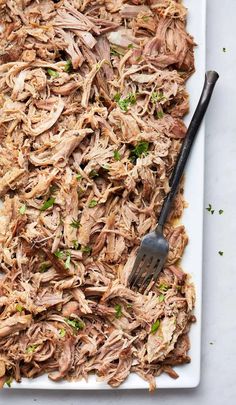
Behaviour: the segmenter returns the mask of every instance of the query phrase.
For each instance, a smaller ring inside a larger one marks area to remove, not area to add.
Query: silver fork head
[[[151,279],[155,282],[157,280],[158,276],[164,265],[168,252],[169,248],[168,243],[162,234],[163,233],[152,232],[144,237],[142,241],[141,245],[138,251],[136,259],[131,273],[129,279],[129,283],[131,288],[139,285],[140,292],[146,288],[149,283]]]

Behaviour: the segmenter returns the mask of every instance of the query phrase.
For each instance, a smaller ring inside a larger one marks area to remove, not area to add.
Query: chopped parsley
[[[50,198],[46,201],[44,203],[40,209],[40,211],[45,211],[53,206],[55,202],[55,198],[53,197],[51,198]]]
[[[162,293],[158,298],[158,299],[160,303],[164,301],[165,297]]]
[[[38,346],[39,345],[30,345],[32,346],[28,346],[26,350],[26,353],[34,353],[36,349]]]
[[[151,99],[152,103],[155,103],[165,99],[165,97],[162,92],[153,92],[151,96]]]
[[[133,43],[129,44],[127,48],[129,49],[133,49],[134,45],[132,44]]]
[[[98,203],[96,200],[92,199],[89,203],[88,207],[91,208],[95,207]]]
[[[79,172],[76,176],[76,180],[79,180],[83,177],[82,176]]]
[[[213,215],[215,211],[216,210],[212,209],[212,205],[209,203],[208,207],[205,209]]]
[[[221,208],[219,211],[219,215],[222,215],[224,212]]]
[[[63,328],[62,327],[59,331],[59,334],[62,339],[66,334],[66,330]]]
[[[135,163],[136,159],[147,155],[149,147],[149,142],[143,141],[139,141],[141,142],[138,142],[134,149],[131,150],[131,154],[130,157],[132,162]]]
[[[120,161],[121,160],[121,156],[118,150],[115,150],[114,153],[113,157],[114,155],[114,160],[116,161]]]
[[[124,56],[125,54],[125,50],[120,47],[114,47],[114,46],[110,48],[110,54],[114,56]]]
[[[157,117],[158,119],[162,119],[164,116],[164,115],[163,111],[159,110],[157,113]]]
[[[218,254],[221,256],[223,256],[224,252],[223,251],[219,251]]]
[[[115,317],[118,319],[120,319],[122,315],[122,308],[120,304],[116,304],[114,308],[116,312]]]
[[[85,253],[91,253],[92,249],[92,247],[88,246],[83,246],[81,249],[82,252]]]
[[[73,246],[75,250],[79,250],[80,249],[80,245],[78,241],[77,240],[73,240]]]
[[[21,313],[23,311],[23,307],[19,304],[16,305],[16,310]]]
[[[27,207],[26,208],[26,204],[23,204],[19,209],[19,213],[22,215],[24,215],[26,211]]]
[[[94,178],[99,176],[98,172],[94,169],[90,171],[89,176],[90,178]]]
[[[224,46],[223,48],[223,52],[225,53],[226,52],[226,48]]]
[[[160,325],[160,320],[158,320],[152,324],[151,328],[151,332],[152,334],[156,333],[156,332],[158,329]]]
[[[135,104],[137,100],[136,95],[135,93],[129,93],[126,98],[121,98],[121,96],[118,92],[114,97],[114,99],[117,103],[122,111],[127,112],[130,105],[134,105]]]
[[[72,223],[71,221],[70,226],[76,229],[77,229],[81,226],[80,222],[74,219],[72,219]]]
[[[64,71],[68,73],[71,73],[73,71],[73,67],[72,62],[71,60],[67,60],[65,65],[64,67]]]
[[[45,262],[41,264],[39,268],[39,272],[41,273],[45,273],[50,267],[51,266],[50,263],[46,262]]]
[[[161,283],[158,287],[158,289],[164,292],[166,292],[170,287],[170,286],[164,283],[162,285]]]
[[[55,78],[59,77],[59,73],[56,71],[49,68],[48,70],[47,68],[47,72],[51,77]]]
[[[71,253],[70,252],[66,252],[66,258],[67,256],[65,263],[65,268],[68,269],[69,269],[71,260]]]
[[[6,385],[10,388],[13,381],[13,377],[8,377],[6,381],[5,382]]]
[[[78,319],[74,319],[72,320],[68,318],[64,318],[64,319],[68,325],[75,329],[76,331],[81,330],[83,330],[85,326],[84,322],[82,322],[82,321]]]
[[[142,15],[142,19],[144,22],[148,22],[150,17],[151,16],[145,15],[143,17]]]
[[[58,259],[62,259],[64,255],[63,251],[57,250],[54,254]]]

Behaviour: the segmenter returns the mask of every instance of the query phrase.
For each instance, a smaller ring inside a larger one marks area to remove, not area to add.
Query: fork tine
[[[141,274],[142,274],[144,269],[146,269],[148,264],[150,260],[149,256],[145,255],[142,255],[142,257],[139,263],[139,265],[134,279],[132,283],[132,287],[133,286],[137,285],[138,281],[140,278]]]
[[[136,273],[142,260],[143,260],[144,255],[141,253],[141,249],[139,249],[139,250],[136,257],[131,273],[129,277],[128,282],[130,285],[130,286],[134,284],[133,282],[136,277]]]
[[[164,265],[165,261],[165,259],[161,259],[159,263],[157,268],[155,269],[154,270],[153,278],[154,284],[157,280],[158,276],[162,269]]]
[[[157,257],[153,257],[149,267],[147,271],[147,273],[143,280],[141,285],[140,287],[140,291],[144,291],[148,285],[149,281],[148,281],[153,272],[155,268],[158,264],[159,262],[159,258]]]

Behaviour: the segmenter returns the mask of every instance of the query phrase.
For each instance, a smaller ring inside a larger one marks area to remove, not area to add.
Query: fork
[[[131,288],[138,287],[140,291],[145,291],[151,280],[155,283],[161,270],[162,270],[169,252],[169,245],[163,234],[163,228],[171,209],[174,198],[178,189],[191,148],[207,109],[216,83],[219,77],[218,73],[214,71],[207,71],[205,77],[205,81],[200,99],[188,129],[178,157],[177,162],[170,180],[170,189],[169,193],[165,199],[161,210],[158,223],[154,231],[144,236],[137,254],[128,282]]]

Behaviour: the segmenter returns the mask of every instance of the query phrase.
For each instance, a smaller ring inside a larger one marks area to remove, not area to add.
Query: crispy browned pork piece
[[[195,297],[192,284],[179,265],[187,242],[184,226],[176,224],[185,206],[181,188],[164,232],[170,244],[169,257],[156,285],[144,295],[129,289],[127,282],[141,238],[155,226],[163,201],[169,190],[169,181],[186,129],[182,119],[188,110],[188,96],[185,89],[186,79],[194,72],[193,39],[186,31],[186,10],[181,1],[169,0],[132,1],[112,0],[41,0],[0,0],[0,196],[3,201],[0,220],[0,384],[24,377],[32,378],[47,372],[52,381],[85,379],[94,371],[98,378],[114,387],[120,386],[132,370],[148,381],[151,390],[155,388],[155,377],[164,372],[174,378],[178,376],[171,366],[189,362],[188,351],[190,346],[187,334],[191,323]]]

